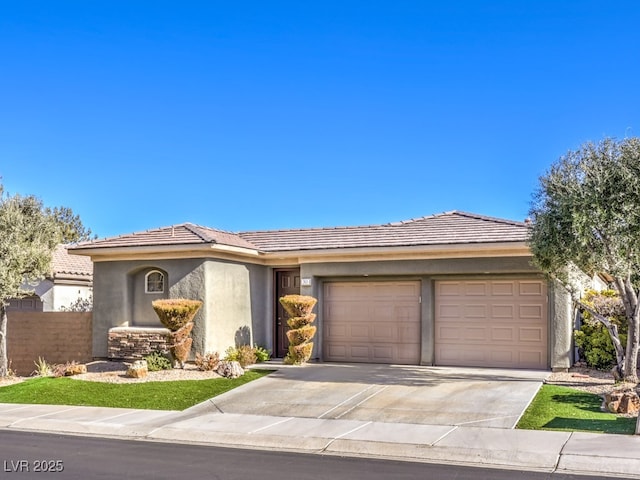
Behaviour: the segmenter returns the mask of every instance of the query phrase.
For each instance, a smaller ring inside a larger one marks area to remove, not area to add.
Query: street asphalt
[[[68,406],[0,404],[0,428],[182,443],[302,452],[328,455],[376,457],[440,463],[451,463],[553,472],[582,473],[640,479],[640,436],[519,430],[513,428],[549,372],[532,371],[340,364],[312,364],[301,368],[272,365],[277,371],[268,376],[181,412]]]

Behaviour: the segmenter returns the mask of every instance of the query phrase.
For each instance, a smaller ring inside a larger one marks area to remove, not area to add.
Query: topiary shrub
[[[617,364],[616,357],[616,352],[607,329],[586,311],[583,317],[584,321],[580,329],[574,332],[574,338],[581,357],[589,367],[604,370],[609,369]],[[595,291],[590,289],[585,295],[583,301],[593,307],[600,313],[607,316],[609,320],[617,326],[621,343],[625,346],[627,338],[627,324],[625,320],[624,307],[617,293],[612,290]]]
[[[154,310],[158,316],[161,323],[168,329],[173,332],[177,331],[187,323],[192,321],[200,307],[202,306],[202,302],[197,300],[181,299],[161,299],[151,302]]]
[[[178,299],[161,299],[152,302],[152,305],[162,324],[171,331],[167,336],[167,340],[169,344],[169,349],[173,357],[180,365],[183,369],[191,349],[192,341],[190,334],[194,325],[192,321],[202,304],[200,300]]]
[[[300,295],[286,295],[279,299],[281,304],[290,317],[287,321],[289,328],[287,335],[290,343],[287,355],[284,360],[285,364],[298,365],[306,363],[310,359],[313,348],[313,343],[311,340],[316,332],[316,327],[311,325],[317,316],[311,312],[318,300],[313,297]]]

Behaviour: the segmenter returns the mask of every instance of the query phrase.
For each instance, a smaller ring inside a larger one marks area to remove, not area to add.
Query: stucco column
[[[561,285],[556,282],[549,282],[549,309],[550,327],[549,331],[550,339],[550,364],[552,371],[565,371],[572,365],[572,357],[573,319],[574,309],[570,295]]]
[[[434,301],[434,281],[429,277],[423,277],[421,280],[421,365],[433,365],[435,352],[434,347],[435,318]]]

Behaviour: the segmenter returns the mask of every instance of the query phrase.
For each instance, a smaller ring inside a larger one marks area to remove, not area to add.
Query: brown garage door
[[[545,281],[537,279],[525,279],[511,280],[496,279],[492,280],[436,281],[435,310],[435,361],[437,365],[525,368],[548,368],[547,351],[547,290]]]
[[[324,360],[329,361],[410,364],[420,364],[420,281],[403,281],[401,282],[335,282],[325,283],[323,305],[323,330]]]

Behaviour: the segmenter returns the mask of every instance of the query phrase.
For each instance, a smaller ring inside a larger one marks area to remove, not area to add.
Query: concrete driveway
[[[544,371],[511,370],[467,368],[326,363],[295,367],[283,366],[268,376],[212,399],[210,404],[211,409],[227,413],[327,419],[335,419],[435,425],[461,425],[502,428],[513,428],[549,373]]]

